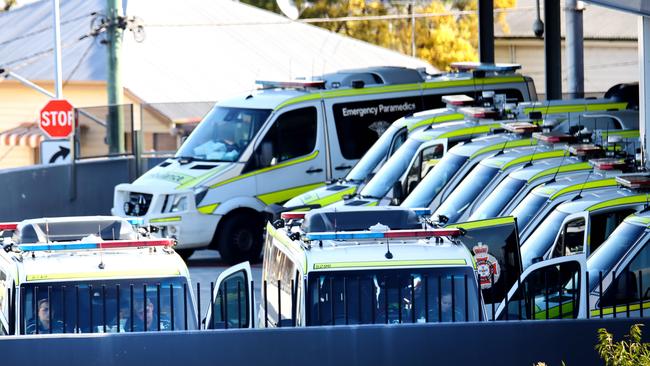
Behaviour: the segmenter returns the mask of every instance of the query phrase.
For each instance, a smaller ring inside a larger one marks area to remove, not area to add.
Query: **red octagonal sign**
[[[71,134],[74,126],[74,117],[73,106],[66,100],[50,100],[43,108],[40,112],[39,126],[50,138],[66,138]]]

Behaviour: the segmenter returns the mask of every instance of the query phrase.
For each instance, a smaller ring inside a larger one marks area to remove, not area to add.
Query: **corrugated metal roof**
[[[637,16],[627,13],[592,4],[587,4],[583,13],[583,31],[585,39],[612,40],[637,40]],[[506,14],[507,23],[510,29],[510,33],[505,33],[499,25],[495,25],[495,37],[502,38],[535,38],[532,28],[533,23],[536,17],[535,0],[517,0],[516,8]],[[565,27],[564,0],[561,3],[561,26],[562,38],[565,34]],[[544,14],[543,9],[544,1],[540,1],[540,13],[543,21]]]
[[[282,16],[230,0],[156,0],[130,0],[126,3],[126,16],[138,16],[144,22],[146,35],[143,43],[136,42],[132,34],[125,31],[122,52],[122,78],[124,87],[145,102],[213,101],[254,89],[254,79],[288,79],[293,77],[318,75],[340,69],[385,65],[433,68],[423,61],[303,23],[289,21]],[[0,67],[6,67],[31,80],[53,80],[52,37],[51,0],[41,0],[0,15]],[[104,12],[106,0],[61,0],[63,78],[78,81],[102,81],[106,79],[107,56],[105,46],[90,38],[79,41],[91,28],[92,12]]]

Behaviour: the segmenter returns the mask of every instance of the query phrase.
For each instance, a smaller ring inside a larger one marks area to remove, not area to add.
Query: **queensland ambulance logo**
[[[500,267],[496,258],[488,253],[488,247],[479,242],[478,245],[472,248],[477,267],[477,271],[479,276],[479,281],[482,289],[490,288],[492,284],[498,281],[500,274]]]

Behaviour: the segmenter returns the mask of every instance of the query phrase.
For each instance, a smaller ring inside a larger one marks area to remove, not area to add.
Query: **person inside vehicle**
[[[38,301],[37,306],[37,312],[36,321],[32,320],[32,322],[27,326],[26,331],[27,334],[38,334],[57,333],[61,333],[63,328],[61,320],[53,319],[50,314],[50,308],[48,299],[45,298]],[[49,321],[52,320],[52,323]]]
[[[170,329],[170,324],[168,320],[164,319],[158,320],[158,313],[155,309],[154,305],[150,299],[146,297],[146,307],[143,299],[135,300],[133,324],[131,324],[131,320],[127,319],[125,323],[125,327],[127,331],[134,331],[138,332],[147,331],[158,331],[158,324],[160,321],[160,330],[165,330]]]

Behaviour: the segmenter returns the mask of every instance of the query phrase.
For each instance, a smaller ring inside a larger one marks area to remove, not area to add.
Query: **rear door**
[[[526,269],[521,277],[509,291],[506,299],[499,305],[495,320],[533,320],[586,318],[586,258],[583,254],[566,257],[556,258],[545,261],[539,262]]]
[[[204,320],[204,328],[211,329],[254,328],[255,310],[253,303],[254,297],[252,287],[252,281],[251,268],[249,262],[244,262],[229,268],[220,274],[217,279],[215,289],[211,303],[208,308],[207,314]]]

